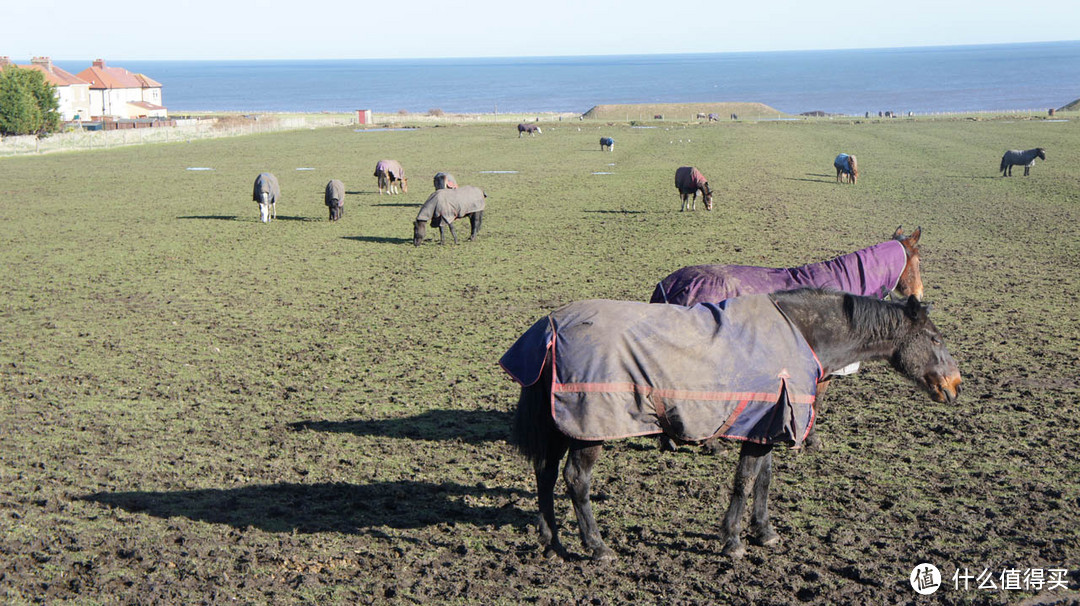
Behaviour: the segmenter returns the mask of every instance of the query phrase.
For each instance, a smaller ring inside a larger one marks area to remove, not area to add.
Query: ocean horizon
[[[1080,97],[1080,41],[868,49],[686,54],[483,58],[170,61],[106,60],[107,64],[149,76],[163,85],[163,104],[173,113],[216,111],[265,112],[346,112],[369,108],[377,113],[424,112],[437,108],[449,113],[587,112],[593,105],[636,103],[759,102],[789,114],[817,111],[841,114],[887,111],[923,113],[1034,110],[1062,107]],[[55,64],[75,74],[89,66],[96,56],[83,61],[55,60]]]

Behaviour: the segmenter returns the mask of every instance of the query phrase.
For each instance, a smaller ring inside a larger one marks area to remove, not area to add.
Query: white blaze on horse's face
[[[268,193],[262,192],[260,195],[260,200],[259,204],[261,219],[262,222],[267,223],[270,221],[270,197]]]

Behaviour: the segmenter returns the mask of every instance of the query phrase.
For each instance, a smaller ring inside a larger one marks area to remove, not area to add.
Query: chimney
[[[93,63],[93,67],[98,68],[105,68],[105,61],[102,59],[96,59]]]
[[[33,57],[31,61],[32,65],[38,65],[44,68],[48,72],[52,72],[52,66],[50,57]]]

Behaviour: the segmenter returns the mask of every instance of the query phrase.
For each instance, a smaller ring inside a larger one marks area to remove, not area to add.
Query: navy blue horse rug
[[[524,387],[539,381],[546,360],[553,360],[551,414],[562,434],[581,440],[604,440],[663,433],[685,443],[717,437],[771,444],[801,445],[814,421],[814,403],[821,366],[807,342],[766,294],[688,307],[596,299],[568,304],[535,323],[500,359],[500,365]]]

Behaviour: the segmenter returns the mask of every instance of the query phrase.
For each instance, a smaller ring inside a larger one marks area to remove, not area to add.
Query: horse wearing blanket
[[[613,138],[609,137],[601,137],[600,140],[601,151],[607,150],[608,151],[613,151],[614,143]]]
[[[1002,158],[999,169],[1003,176],[1011,176],[1011,170],[1013,165],[1020,165],[1024,166],[1024,176],[1029,176],[1030,168],[1034,165],[1036,157],[1046,161],[1045,149],[1041,148],[1035,148],[1027,150],[1010,150],[1006,151]]]
[[[343,181],[335,179],[327,183],[324,194],[324,203],[329,209],[329,221],[338,221],[343,215],[344,196],[345,194]]]
[[[834,167],[836,170],[836,182],[843,183],[847,180],[852,184],[856,184],[858,173],[856,157],[845,153],[840,153],[834,160]]]
[[[433,178],[434,189],[438,190],[443,189],[457,189],[458,185],[454,176],[448,173],[438,172]]]
[[[702,192],[703,201],[707,210],[712,210],[713,204],[713,195],[706,178],[699,170],[693,167],[685,166],[677,169],[675,176],[675,184],[683,202],[681,211],[692,210],[696,210],[696,200],[698,191]],[[688,200],[692,195],[692,205]]]
[[[539,126],[535,124],[531,124],[519,123],[517,126],[518,133],[520,138],[527,133],[534,137],[536,133],[537,134],[542,134],[542,131]]]
[[[261,220],[262,222],[266,223],[270,222],[272,218],[276,218],[276,202],[281,196],[279,184],[277,178],[271,173],[260,173],[255,180],[253,190],[253,201],[259,203]]]
[[[838,292],[804,289],[685,307],[605,300],[572,303],[535,322],[500,359],[500,364],[522,387],[512,431],[513,443],[532,462],[536,478],[540,540],[546,554],[568,557],[558,538],[553,495],[561,460],[570,451],[563,473],[577,518],[581,539],[593,559],[612,560],[616,554],[603,543],[589,499],[592,470],[606,440],[663,433],[679,440],[696,440],[716,436],[743,442],[723,531],[723,554],[738,557],[745,553],[739,533],[747,498],[753,490],[752,535],[756,543],[769,546],[780,541],[769,521],[767,506],[773,446],[801,444],[813,424],[817,380],[835,370],[859,361],[884,360],[924,389],[934,401],[952,404],[958,395],[961,376],[925,308],[913,296],[904,303],[890,303]]]
[[[703,265],[683,267],[664,278],[656,287],[649,303],[666,303],[689,306],[699,303],[717,302],[740,296],[764,294],[807,287],[823,288],[882,299],[891,294],[900,298],[915,297],[921,301],[924,289],[921,274],[921,259],[918,244],[921,234],[921,227],[905,237],[901,226],[896,229],[891,240],[826,261],[790,268],[775,268],[734,265]],[[808,449],[821,445],[815,429],[807,438]],[[662,436],[659,448],[673,452],[676,446]],[[858,371],[858,365],[833,374],[850,374]],[[830,377],[826,377],[819,389],[819,394],[824,393]],[[707,451],[716,451],[715,441],[704,444]]]
[[[420,246],[426,235],[426,226],[428,222],[434,227],[438,226],[440,233],[440,245],[445,243],[445,227],[449,227],[454,243],[458,244],[453,224],[457,218],[470,217],[471,229],[470,241],[475,240],[481,227],[486,195],[480,188],[473,186],[463,186],[456,189],[441,189],[434,192],[421,207],[414,224],[414,246]]]
[[[392,194],[399,193],[407,193],[407,180],[404,175],[403,169],[400,163],[395,160],[380,160],[375,167],[374,175],[377,179],[377,184],[380,195],[384,193]]]

